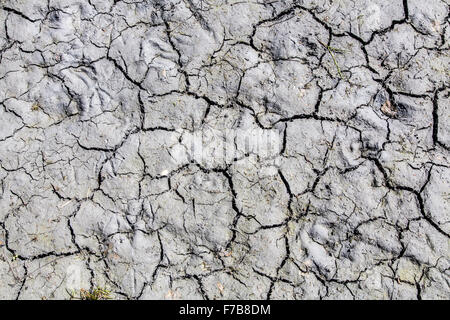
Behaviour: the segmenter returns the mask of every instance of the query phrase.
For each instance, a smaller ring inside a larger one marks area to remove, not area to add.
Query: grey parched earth
[[[450,177],[449,2],[445,0],[319,0],[315,1],[211,0],[0,0],[0,299],[67,299],[81,289],[108,288],[115,299],[450,299]]]

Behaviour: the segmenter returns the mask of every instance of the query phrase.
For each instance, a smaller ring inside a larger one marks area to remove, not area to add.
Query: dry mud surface
[[[67,299],[69,290],[107,288],[119,299],[449,299],[450,168],[449,85],[449,4],[447,0],[318,0],[290,1],[140,0],[0,0],[0,299]]]

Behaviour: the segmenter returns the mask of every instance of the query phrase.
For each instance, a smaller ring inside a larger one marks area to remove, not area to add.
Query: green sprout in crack
[[[345,50],[333,47],[325,44],[319,40],[318,40],[321,45],[325,47],[330,54],[335,65],[339,76],[342,80],[345,80],[345,78],[342,73],[339,65],[333,53],[344,53],[345,51]]]
[[[69,295],[71,300],[73,299],[80,300],[107,300],[112,299],[111,291],[105,288],[97,287],[91,290],[81,289],[79,291],[66,289],[66,290]]]

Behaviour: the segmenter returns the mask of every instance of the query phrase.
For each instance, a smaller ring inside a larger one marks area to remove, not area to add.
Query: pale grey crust
[[[242,1],[88,0],[0,0],[0,299],[67,299],[67,288],[88,289],[107,287],[117,299],[449,299],[450,168],[448,2],[443,0]],[[282,142],[269,158],[238,148],[232,157],[207,155],[211,161],[202,162],[181,157],[188,133],[206,129],[227,130],[254,130],[277,132]]]

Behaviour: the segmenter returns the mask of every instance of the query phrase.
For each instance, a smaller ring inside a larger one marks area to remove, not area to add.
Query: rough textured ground
[[[0,299],[68,299],[67,289],[111,288],[115,298],[164,299],[353,299],[449,299],[450,168],[449,83],[449,4],[447,0],[320,0],[290,1],[140,0],[0,0]],[[200,142],[202,150],[192,147]]]

